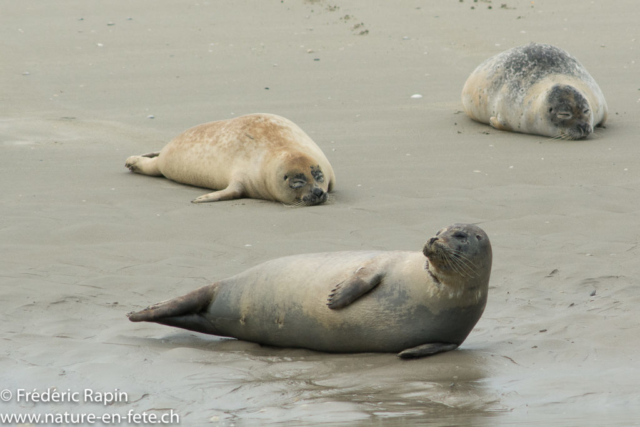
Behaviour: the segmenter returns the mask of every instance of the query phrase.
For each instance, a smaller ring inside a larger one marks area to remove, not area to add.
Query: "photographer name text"
[[[79,391],[72,391],[70,388],[65,391],[60,391],[56,389],[49,389],[45,391],[22,389],[15,389],[15,401],[20,402],[41,403],[39,402],[50,403],[62,403],[66,402],[85,403],[97,403],[105,405],[109,405],[121,402],[128,403],[128,394],[118,389],[111,391],[97,391],[90,389],[86,389]]]

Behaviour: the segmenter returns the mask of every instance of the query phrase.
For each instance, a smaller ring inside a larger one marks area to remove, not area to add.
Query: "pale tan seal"
[[[162,176],[180,183],[218,190],[194,199],[194,203],[221,201],[246,197],[278,201],[287,204],[313,205],[325,202],[335,183],[335,174],[324,153],[304,131],[288,119],[270,114],[251,114],[232,119],[206,123],[187,130],[175,138],[159,152],[138,156],[132,156],[127,159],[125,166],[135,173],[154,176]]]
[[[489,124],[496,129],[525,133],[542,135],[560,139],[583,139],[591,134],[595,126],[602,126],[607,118],[607,104],[599,86],[582,65],[572,56],[562,49],[549,45],[532,43],[525,46],[513,48],[486,60],[476,68],[465,83],[462,93],[462,101],[465,113],[475,120]]]
[[[491,244],[485,232],[475,225],[455,224],[442,230],[427,242],[422,252],[384,251],[340,252],[291,256],[266,262],[237,275],[171,300],[154,305],[142,311],[128,314],[132,322],[148,321],[214,335],[233,337],[262,344],[284,347],[296,347],[329,352],[398,352],[402,358],[419,357],[455,349],[463,342],[481,316],[486,305],[492,260]]]

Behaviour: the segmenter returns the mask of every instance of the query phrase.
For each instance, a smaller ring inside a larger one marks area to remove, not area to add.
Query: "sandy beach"
[[[178,414],[182,425],[254,425],[621,426],[640,425],[640,234],[639,93],[640,11],[636,0],[475,2],[471,0],[367,2],[363,0],[215,2],[35,0],[0,1],[0,188],[0,340],[0,366],[1,414],[91,413],[96,414]],[[459,350],[408,362],[389,354],[332,354],[270,347],[127,320],[126,314],[235,274],[269,259],[295,254],[348,250],[419,250],[439,229],[457,222],[478,224],[488,233],[494,249],[488,306],[476,327]],[[336,189],[327,205],[299,208],[250,199],[198,205],[189,202],[208,191],[131,173],[123,165],[128,156],[157,150],[191,125],[258,112],[284,115],[305,130],[324,151],[336,172]],[[460,91],[470,72],[487,57],[532,41],[559,46],[576,56],[600,85],[610,107],[607,125],[586,141],[566,141],[499,131],[471,120],[461,110]],[[108,405],[96,401],[36,402],[18,399],[19,391],[124,392],[127,397]]]

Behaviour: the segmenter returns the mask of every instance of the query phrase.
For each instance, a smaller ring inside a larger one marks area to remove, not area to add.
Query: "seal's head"
[[[308,156],[303,154],[292,154],[284,157],[277,169],[276,180],[278,184],[276,190],[279,194],[279,200],[283,200],[293,205],[315,205],[323,203],[328,199],[328,193],[331,189],[332,185],[329,181],[329,177],[325,177],[321,167]]]
[[[424,245],[423,253],[428,259],[426,268],[437,283],[443,282],[447,284],[488,283],[492,261],[492,253],[490,241],[485,232],[477,226],[469,224],[454,224],[441,230]]]
[[[574,140],[583,139],[589,136],[593,130],[593,115],[587,98],[578,90],[573,86],[561,84],[555,84],[548,90],[546,101],[546,109],[545,113],[549,122],[557,131],[556,138]]]

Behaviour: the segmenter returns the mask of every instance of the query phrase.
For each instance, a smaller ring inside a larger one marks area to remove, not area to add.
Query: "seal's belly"
[[[397,352],[429,342],[462,343],[483,312],[474,306],[463,309],[450,309],[434,315],[425,305],[407,303],[394,308],[375,297],[359,300],[353,306],[344,308],[342,313],[336,312],[331,314],[336,317],[336,322],[327,322],[316,316],[311,316],[300,309],[276,310],[265,305],[241,316],[209,317],[215,325],[224,335],[262,344],[284,347],[297,347],[329,352]],[[355,316],[346,315],[347,310],[353,311]]]

